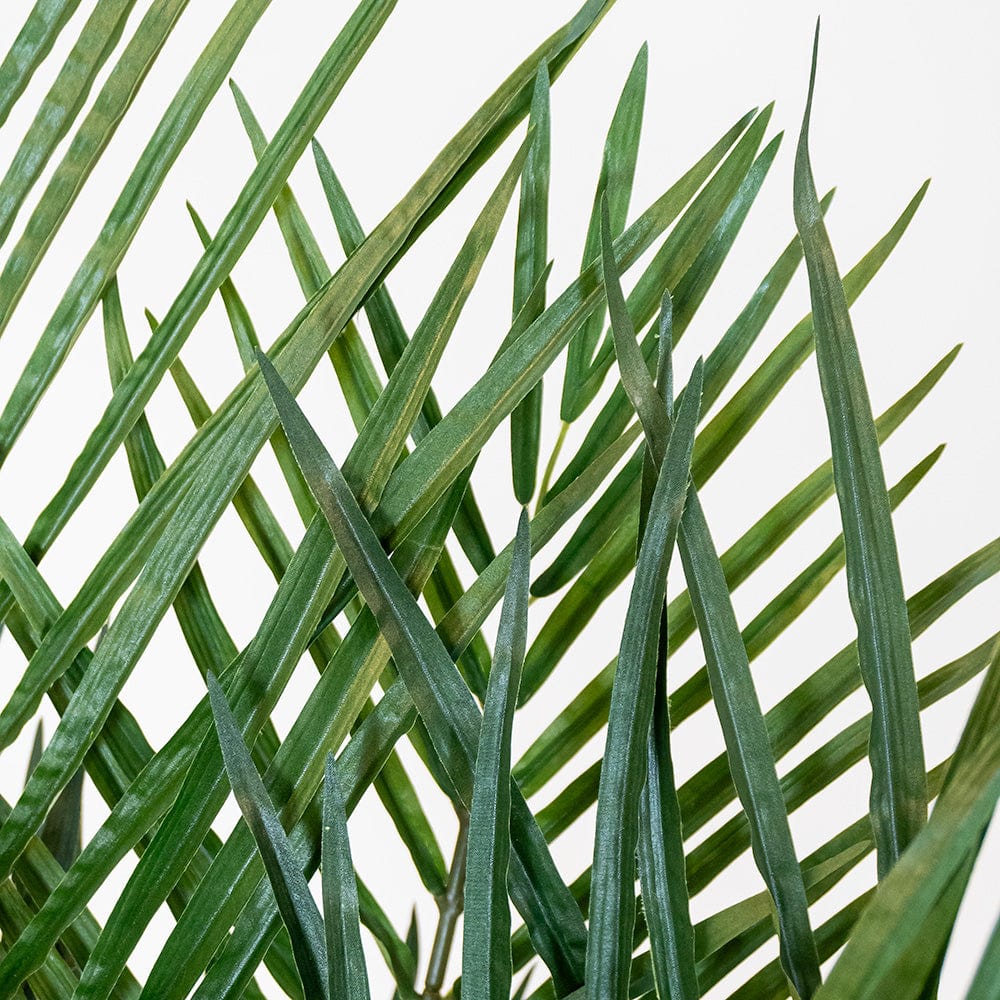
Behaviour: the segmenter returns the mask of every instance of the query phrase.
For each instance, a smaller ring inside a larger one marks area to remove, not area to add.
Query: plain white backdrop
[[[776,100],[770,133],[788,132],[777,160],[726,266],[677,353],[681,373],[716,342],[794,231],[791,208],[791,155],[804,103],[814,16],[824,14],[811,152],[819,188],[839,188],[828,222],[843,271],[872,246],[928,175],[934,180],[909,233],[852,312],[876,413],[896,399],[959,340],[966,345],[946,379],[882,451],[891,483],[941,441],[949,445],[931,475],[895,516],[906,592],[913,592],[1000,532],[996,501],[998,331],[995,315],[997,202],[1000,9],[988,3],[863,2],[682,5],[619,0],[553,88],[552,290],[562,289],[577,272],[607,124],[637,49],[650,42],[649,92],[632,214],[637,214],[747,110]],[[368,229],[395,204],[437,151],[521,59],[576,10],[576,1],[483,3],[402,0],[318,133]],[[172,172],[118,274],[134,349],[147,339],[143,308],[162,316],[199,257],[199,247],[183,205],[190,198],[213,230],[232,205],[253,164],[228,89],[219,93]],[[229,4],[206,0],[186,11],[0,342],[0,394],[5,401],[40,331],[179,83]],[[814,360],[810,359],[703,494],[714,537],[722,549],[830,453]],[[100,326],[93,319],[0,474],[0,512],[20,539],[58,486],[110,396]],[[270,135],[350,11],[350,4],[274,0],[233,72]],[[436,387],[447,408],[475,381],[507,329],[515,218],[512,210],[444,358]],[[408,328],[414,328],[478,209],[523,134],[521,129],[393,272],[389,285]],[[124,457],[119,455],[42,564],[44,576],[65,605],[135,507]],[[374,795],[368,795],[350,822],[358,868],[402,933],[417,901],[425,962],[436,916]],[[166,620],[121,695],[158,747],[204,692],[172,616]],[[852,626],[842,573],[812,609],[753,665],[766,709],[850,639]],[[275,587],[235,516],[227,511],[200,561],[221,611],[239,646],[251,639]],[[301,296],[271,217],[233,274],[266,344],[300,308]],[[615,653],[627,592],[620,590],[516,724],[516,751]],[[987,839],[947,960],[941,997],[961,997],[996,916],[1000,839]],[[996,629],[997,581],[981,587],[914,645],[918,674],[925,674],[976,645]],[[743,624],[835,536],[836,506],[830,503],[735,595]],[[217,406],[240,375],[222,307],[212,304],[182,353],[211,403]],[[860,766],[792,819],[797,846],[804,855],[866,808],[868,768]],[[487,447],[474,481],[495,541],[506,542],[515,524],[505,432]],[[91,4],[85,2],[0,135],[0,169],[5,169]],[[344,457],[353,432],[329,370],[312,379],[300,399],[337,459]],[[935,764],[952,751],[974,691],[972,686],[924,715],[928,761]],[[332,266],[343,258],[308,154],[291,180]],[[732,384],[737,386],[809,306],[804,276],[800,274]],[[689,776],[722,746],[710,709],[677,732],[678,778]],[[148,408],[154,430],[169,461],[192,432],[175,392],[165,383]],[[740,862],[694,901],[696,919],[761,888],[752,864]],[[555,854],[568,879],[589,863],[593,813],[557,842]],[[294,540],[302,533],[272,460],[264,454],[253,471]],[[867,708],[859,692],[778,766],[782,773]],[[410,753],[404,753],[449,853],[454,835],[454,818]],[[31,739],[27,733],[0,758],[0,793],[16,799]],[[313,668],[304,660],[279,707],[275,722],[284,733],[310,688]],[[173,922],[164,910],[144,938],[131,967],[142,978]],[[15,684],[24,659],[6,634],[0,644],[0,702]],[[561,363],[547,379],[545,455],[556,435]],[[14,0],[0,13],[0,48],[6,51],[30,5]],[[135,861],[129,859],[92,904],[104,919]],[[695,641],[676,656],[675,676],[684,678],[702,661]],[[88,790],[85,835],[92,835],[108,811]],[[850,896],[834,893],[815,908],[817,923]],[[373,986],[383,996],[388,982],[372,946]],[[870,864],[847,881],[844,892],[858,891],[873,873]],[[566,774],[576,774],[601,753],[595,741]],[[749,960],[733,982],[774,956],[771,946]],[[215,827],[227,835],[238,815],[230,802]],[[531,607],[536,631],[550,601]],[[128,33],[148,4],[139,2]]]

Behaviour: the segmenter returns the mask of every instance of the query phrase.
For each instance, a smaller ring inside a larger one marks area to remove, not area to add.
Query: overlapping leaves
[[[744,981],[734,996],[881,996],[903,976],[913,997],[932,992],[951,924],[1000,787],[994,636],[918,681],[908,642],[1000,567],[1000,542],[990,542],[905,602],[889,514],[935,465],[938,447],[887,491],[878,448],[946,372],[954,349],[877,421],[872,418],[848,308],[892,252],[927,188],[841,282],[812,180],[807,141],[813,83],[796,161],[794,238],[673,404],[671,355],[721,270],[779,151],[780,135],[765,142],[772,109],[744,117],[642,214],[631,210],[649,55],[638,53],[607,132],[580,270],[557,291],[548,250],[552,84],[612,3],[594,0],[527,57],[444,149],[395,208],[367,236],[315,131],[395,4],[365,0],[353,12],[269,143],[240,89],[232,88],[258,162],[213,237],[192,210],[205,252],[135,360],[115,273],[153,199],[269,2],[236,0],[184,81],[48,323],[0,416],[0,461],[12,450],[99,303],[114,394],[84,450],[22,544],[0,520],[0,609],[28,663],[0,717],[0,745],[9,746],[48,696],[62,718],[15,802],[0,809],[0,994],[48,997],[262,998],[253,974],[262,963],[289,996],[367,998],[360,925],[374,935],[400,998],[442,993],[459,910],[468,909],[460,989],[467,998],[549,995],[697,997],[776,935],[780,960]],[[151,0],[133,27],[131,0],[97,0],[0,185],[0,241],[21,225],[0,271],[0,330],[4,327],[185,8],[187,0]],[[698,493],[816,344],[834,455],[718,556]],[[411,336],[389,294],[393,266],[523,119],[530,128]],[[372,785],[441,915],[435,934],[400,932],[352,866],[346,818]],[[519,183],[513,302],[459,403],[442,413],[433,379]],[[750,665],[805,610],[845,565],[858,637],[764,714]],[[67,606],[58,603],[36,565],[124,445],[139,506]],[[171,606],[209,693],[156,753],[117,696]],[[196,560],[230,502],[278,584],[251,643],[238,649]],[[573,699],[512,767],[514,713],[584,649],[578,637],[634,569],[619,657],[594,677],[577,671]],[[265,355],[230,273],[272,208],[306,301]],[[740,632],[729,597],[835,490],[845,530]],[[873,768],[872,811],[799,860],[787,817],[867,754]],[[244,375],[214,412],[177,355],[217,290],[224,302]],[[0,70],[0,128],[79,5],[68,0],[37,0]],[[293,398],[327,354],[358,432],[342,469],[335,465]],[[513,496],[536,513],[500,526],[498,553],[476,497],[478,453],[510,419]],[[814,309],[697,431],[745,360],[804,256]],[[955,757],[926,774],[918,713],[988,671]],[[347,262],[331,268],[286,178],[310,143]],[[676,786],[669,734],[712,700],[727,751]],[[691,925],[689,901],[749,847],[767,889]],[[166,467],[144,409],[169,372],[196,426],[182,455]],[[456,811],[461,834],[449,867],[398,744],[406,738]],[[268,439],[307,530],[296,550],[248,469]],[[779,778],[778,762],[864,681],[873,713],[837,732]],[[594,866],[568,885],[548,845],[597,802]],[[817,926],[808,908],[875,849],[884,880]],[[269,716],[307,652],[319,670],[302,711],[281,738]],[[177,920],[141,988],[126,963],[163,901]],[[530,585],[535,596],[561,595],[528,645],[529,559],[570,525],[573,537]],[[111,813],[79,852],[74,791],[82,766]],[[603,758],[565,784],[537,815],[528,804],[606,726]],[[87,907],[130,851],[141,857],[102,929]],[[706,667],[675,685],[668,656],[698,631]],[[546,463],[541,400],[559,391],[562,426]],[[224,842],[212,825],[231,787],[245,819]],[[676,537],[689,589],[665,603],[665,572]],[[992,996],[999,952],[995,933],[969,996]],[[741,810],[687,851],[685,841],[737,799]],[[513,976],[535,953],[546,968],[537,987]],[[67,146],[34,205],[28,195],[66,136]],[[467,586],[449,548],[453,534],[477,575]],[[378,354],[371,358],[354,316],[363,308]],[[500,628],[492,648],[483,625],[502,598]],[[559,452],[577,423],[582,443],[566,463]],[[626,295],[621,279],[660,240]],[[822,987],[818,963],[848,944]],[[308,884],[320,867],[323,918]],[[512,936],[508,893],[525,922]],[[432,941],[424,976],[417,940]],[[925,828],[926,799],[943,790]],[[549,370],[565,355],[562,386]],[[114,616],[96,649],[85,645]]]

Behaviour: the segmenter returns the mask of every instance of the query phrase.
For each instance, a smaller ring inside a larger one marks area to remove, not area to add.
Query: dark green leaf
[[[510,908],[508,897],[508,870],[511,848],[510,817],[511,783],[510,768],[512,727],[527,636],[530,544],[528,514],[522,508],[503,605],[492,670],[490,674],[477,753],[469,825],[464,897],[463,982],[468,995],[484,1000],[508,1000],[511,991]]]
[[[348,837],[346,807],[334,758],[331,753],[327,758],[324,783],[322,844],[321,853],[323,896],[323,912],[326,935],[326,951],[328,962],[328,997],[346,1000],[370,1000],[366,965],[360,935],[358,893]]]
[[[790,978],[803,1000],[813,995],[820,981],[816,948],[810,928],[806,896],[764,722],[725,579],[695,488],[691,485],[682,517],[679,547],[705,653],[712,692],[724,734],[732,776],[753,829],[753,854],[775,902],[783,962]],[[663,463],[670,423],[665,404],[657,394],[638,345],[620,287],[615,295],[615,279],[608,279],[609,307],[622,381],[641,420],[654,463]],[[617,276],[611,242],[605,247],[606,272]]]
[[[282,917],[290,936],[298,970],[308,997],[329,997],[336,995],[328,992],[326,979],[327,957],[322,920],[302,871],[271,801],[256,769],[225,696],[212,673],[207,676],[210,702],[227,773],[245,821],[252,832],[266,869]]]
[[[550,157],[550,138],[549,81],[547,68],[544,63],[539,67],[532,99],[530,124],[535,133],[522,175],[515,255],[513,317],[517,317],[530,297],[532,290],[546,267],[548,250],[548,216]],[[538,460],[541,423],[542,382],[539,382],[511,414],[511,453],[514,495],[520,504],[528,504],[534,495]],[[537,305],[535,315],[526,317],[528,325],[544,310],[543,298]]]
[[[589,999],[627,997],[635,906],[633,883],[634,858],[639,836],[639,804],[646,773],[646,753],[652,719],[660,626],[666,573],[688,491],[690,460],[700,405],[702,368],[700,362],[693,374],[662,462],[644,535],[626,619],[612,693],[604,760],[599,793],[588,941],[587,986]],[[618,324],[624,303],[618,284],[605,213],[604,265],[613,327]],[[671,891],[683,886],[683,870],[671,873]],[[622,357],[623,375],[627,361]]]
[[[808,97],[796,155],[794,208],[809,277],[817,357],[832,444],[834,476],[844,530],[848,589],[852,611],[857,622],[860,669],[874,709],[870,756],[872,769],[871,812],[878,849],[879,875],[886,875],[926,820],[927,804],[924,756],[906,606],[886,485],[870,403],[848,309],[848,302],[818,203],[809,156],[808,142],[818,47],[818,24]]]
[[[391,650],[395,661],[434,742],[435,749],[467,808],[470,804],[477,739],[482,720],[474,700],[438,636],[413,599],[386,556],[339,469],[334,464],[269,362],[262,354],[258,359],[301,467],[333,529],[337,543]],[[511,894],[531,930],[536,947],[557,980],[571,987],[582,979],[582,953],[585,933],[578,909],[561,880],[530,810],[514,786],[512,790],[512,833],[514,848],[511,870]]]
[[[603,158],[582,257],[581,271],[601,254],[601,207],[604,199],[608,200],[611,237],[618,237],[625,228],[637,162],[645,99],[648,62],[648,46],[643,44],[635,59],[621,94],[605,142]],[[582,391],[602,329],[605,314],[604,303],[600,303],[586,319],[568,347],[566,374],[562,390],[561,417],[566,423],[575,420],[593,395]]]

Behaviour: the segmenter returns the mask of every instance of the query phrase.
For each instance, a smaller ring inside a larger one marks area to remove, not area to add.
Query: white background
[[[732,255],[677,354],[681,373],[714,344],[792,234],[791,155],[804,101],[814,17],[824,15],[812,147],[818,187],[839,187],[828,221],[842,270],[870,249],[927,175],[934,180],[910,232],[852,312],[875,410],[881,413],[958,340],[967,345],[942,384],[883,451],[890,483],[941,441],[949,442],[943,458],[895,520],[908,594],[996,535],[996,374],[999,355],[995,314],[998,136],[997,7],[986,3],[862,2],[682,5],[620,0],[553,89],[553,182],[550,245],[553,291],[572,281],[579,260],[607,123],[641,41],[650,44],[649,94],[632,216],[644,208],[749,108],[777,101],[770,131],[787,130],[783,147]],[[403,0],[318,133],[368,229],[390,209],[439,149],[515,65],[576,9],[573,2],[485,4]],[[171,174],[118,275],[134,348],[145,342],[144,307],[162,316],[198,258],[199,248],[183,207],[190,198],[213,230],[233,202],[253,163],[229,94],[219,93]],[[190,5],[0,342],[0,389],[5,400],[34,342],[173,93],[228,5],[218,0]],[[829,453],[815,364],[811,358],[703,495],[715,538],[722,549]],[[62,480],[109,397],[100,325],[92,320],[0,475],[0,512],[20,539]],[[274,0],[233,71],[270,135],[349,12],[348,5]],[[441,364],[436,386],[446,407],[471,385],[503,335],[509,318],[513,211]],[[172,617],[167,619],[122,694],[156,747],[173,731],[204,691]],[[135,506],[126,467],[120,455],[42,564],[45,577],[65,605]],[[516,136],[423,238],[389,283],[408,328],[414,328],[467,228],[515,147]],[[848,640],[851,626],[842,574],[801,621],[754,665],[765,709]],[[239,645],[251,639],[274,587],[235,517],[227,512],[201,560],[214,596]],[[351,819],[358,868],[402,932],[420,888],[373,794]],[[270,217],[234,274],[264,340],[270,343],[302,301]],[[519,749],[615,651],[625,599],[619,592],[516,725]],[[942,998],[961,997],[995,917],[1000,842],[987,840],[946,964]],[[981,588],[914,645],[918,673],[925,674],[979,643],[996,628],[996,583]],[[735,595],[744,623],[835,536],[837,511],[831,503]],[[215,406],[239,377],[238,363],[222,310],[215,302],[182,354]],[[792,817],[801,855],[864,811],[867,769],[859,766],[829,794]],[[496,541],[505,542],[514,526],[505,431],[488,447],[474,480]],[[84,19],[80,11],[0,134],[0,167],[4,169]],[[353,432],[328,371],[321,371],[301,399],[338,460],[345,454]],[[308,154],[293,175],[293,185],[333,266],[342,255]],[[974,691],[968,690],[924,715],[929,764],[950,753]],[[191,432],[171,385],[162,386],[149,409],[155,433],[169,461]],[[688,776],[722,745],[709,711],[677,734],[678,777]],[[737,386],[809,306],[801,274],[733,383]],[[696,919],[761,888],[752,866],[741,862],[694,901]],[[555,846],[567,878],[589,862],[592,813]],[[782,772],[866,709],[860,692],[779,766]],[[268,455],[253,470],[294,539],[302,533]],[[29,732],[0,759],[0,792],[16,799],[31,738]],[[277,723],[284,732],[313,681],[305,661],[278,708]],[[164,910],[143,940],[131,966],[143,977],[172,923]],[[0,645],[0,702],[7,697],[24,662],[6,635]],[[7,50],[30,4],[14,0],[0,14],[0,48]],[[548,377],[546,455],[556,431],[561,365]],[[429,807],[449,853],[455,827],[442,797],[429,792]],[[93,904],[104,919],[133,863],[129,860]],[[434,905],[420,895],[423,966],[434,925]],[[86,833],[91,836],[107,812],[95,794],[87,794]],[[674,660],[681,678],[702,661],[692,642]],[[833,895],[814,909],[818,922],[849,897]],[[384,996],[387,980],[372,948],[375,994]],[[226,834],[237,816],[231,803],[216,826]],[[844,888],[858,891],[873,870],[867,865]],[[597,758],[595,742],[571,773]],[[547,604],[531,609],[536,630]]]

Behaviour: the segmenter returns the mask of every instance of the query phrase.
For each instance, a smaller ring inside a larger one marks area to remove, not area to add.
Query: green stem
[[[568,422],[563,421],[553,448],[545,469],[538,495],[536,513],[544,504],[552,479],[557,461],[563,446],[570,426]]]
[[[459,828],[446,893],[438,898],[439,918],[430,957],[423,996],[425,1000],[440,1000],[443,985],[458,919],[462,912],[464,903],[464,889],[467,855],[469,818],[468,814],[464,809],[459,812]]]

